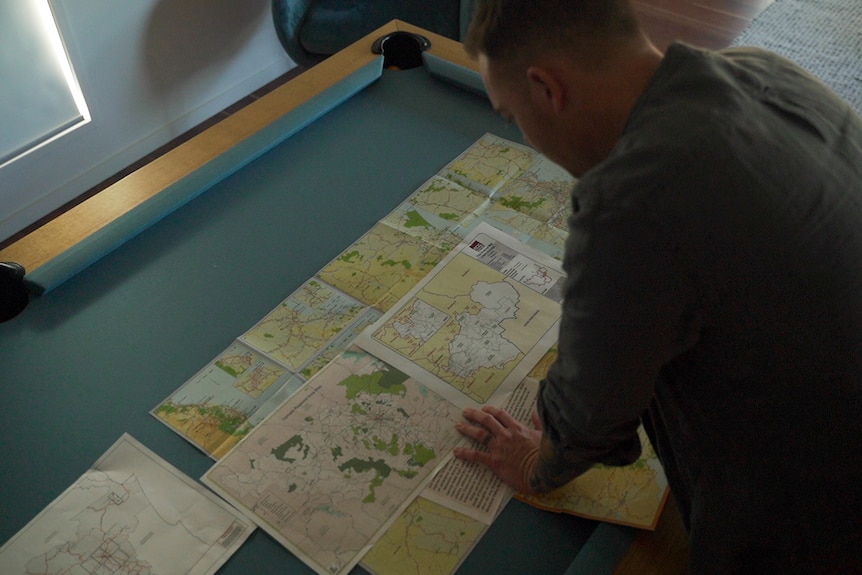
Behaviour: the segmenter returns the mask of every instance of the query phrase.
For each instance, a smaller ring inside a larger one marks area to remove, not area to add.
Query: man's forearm
[[[538,493],[549,492],[568,483],[591,468],[593,463],[582,459],[574,460],[566,458],[556,451],[553,444],[546,434],[543,434],[541,442],[539,455],[529,482],[531,489]]]

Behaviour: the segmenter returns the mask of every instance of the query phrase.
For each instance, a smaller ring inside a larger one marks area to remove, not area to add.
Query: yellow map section
[[[239,339],[292,369],[297,370],[354,320],[364,308],[362,304],[313,279],[308,281]]]
[[[548,370],[556,359],[557,355],[557,349],[555,345],[541,358],[528,375],[527,376],[540,382],[546,375]]]
[[[567,233],[567,219],[571,211],[571,194],[575,181],[566,171],[544,158],[538,158],[530,170],[522,173],[515,179],[507,183],[495,196],[496,201],[507,208],[518,211],[539,222],[550,225]]]
[[[372,335],[373,339],[443,380],[475,401],[485,403],[526,354],[547,332],[559,316],[559,304],[465,255],[458,253],[446,266],[445,271],[433,277]]]
[[[478,541],[487,527],[480,522],[418,496],[399,517],[363,558],[362,565],[377,575],[447,575],[455,570]]]
[[[657,455],[642,426],[638,431],[642,447],[641,457],[633,464],[623,467],[597,466],[565,486],[550,493],[539,496],[516,495],[523,501],[547,510],[570,513],[578,516],[651,530],[655,528],[669,492],[666,476]],[[555,347],[545,355],[530,373],[530,377],[539,380],[543,379],[558,353]]]
[[[485,194],[473,191],[458,184],[439,176],[434,176],[399,206],[382,220],[407,234],[421,238],[443,249],[448,252],[460,242],[464,235],[463,230],[476,218],[475,214],[482,211],[489,201]]]
[[[447,178],[466,187],[491,194],[509,181],[514,179],[533,166],[539,156],[534,150],[490,135],[485,135],[466,151],[446,166],[444,174]]]
[[[372,308],[368,308],[349,328],[340,332],[337,337],[324,347],[300,372],[305,379],[309,379],[322,369],[346,349],[348,349],[353,340],[367,327],[379,319],[381,314]]]
[[[639,433],[643,449],[642,457],[633,464],[623,467],[596,466],[569,484],[550,493],[539,496],[516,495],[519,499],[544,509],[566,512],[593,519],[648,529],[655,529],[662,508],[669,492],[666,478],[657,456],[649,441],[642,426]]]
[[[382,311],[388,310],[437,265],[449,250],[444,250],[422,239],[405,233],[386,224],[377,224],[363,236],[317,274],[319,278],[367,305],[371,305]]]
[[[204,451],[216,458],[221,457],[242,439],[252,427],[249,418],[275,389],[280,388],[285,380],[290,377],[290,372],[259,353],[239,343],[235,342],[151,412],[155,416]]]

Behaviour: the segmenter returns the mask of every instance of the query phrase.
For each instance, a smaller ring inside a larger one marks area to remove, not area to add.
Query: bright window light
[[[50,43],[51,49],[64,76],[69,91],[84,122],[89,122],[91,117],[82,92],[73,71],[71,63],[61,37],[59,29],[50,6],[50,0],[41,0],[37,2],[40,16],[41,24]]]
[[[4,78],[0,86],[0,124],[4,127],[0,133],[0,168],[67,134],[90,121],[91,116],[73,69],[49,0],[0,2],[0,77]]]

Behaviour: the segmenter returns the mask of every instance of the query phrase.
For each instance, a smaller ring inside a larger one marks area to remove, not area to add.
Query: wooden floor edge
[[[688,535],[672,493],[670,494],[654,531],[639,531],[634,541],[613,572],[613,575],[685,575],[688,562]]]

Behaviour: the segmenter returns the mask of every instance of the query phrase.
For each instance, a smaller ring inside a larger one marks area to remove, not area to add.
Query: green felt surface
[[[0,542],[5,542],[75,480],[126,431],[196,480],[213,464],[210,459],[147,413],[432,175],[486,132],[518,140],[517,129],[500,120],[481,97],[447,85],[419,69],[405,72],[383,72],[382,78],[217,184],[48,293],[35,299],[21,316],[0,326],[0,437],[4,471],[0,476]],[[595,523],[568,516],[549,514],[513,501],[460,570],[464,573],[564,573],[595,529]],[[220,572],[226,574],[307,573],[311,571],[259,529]]]
[[[157,195],[110,223],[102,229],[26,276],[32,292],[41,294],[51,290],[155,223],[236,171],[241,170],[248,164],[342,103],[380,77],[384,58],[380,57],[280,118],[251,136],[239,142],[223,153],[167,188]]]

